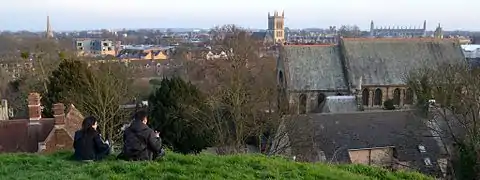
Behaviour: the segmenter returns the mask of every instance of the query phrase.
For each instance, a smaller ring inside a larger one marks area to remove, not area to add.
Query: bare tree
[[[420,109],[424,118],[427,119],[427,123],[433,135],[443,144],[444,150],[454,161],[459,160],[460,156],[465,157],[466,154],[471,156],[468,167],[473,167],[476,172],[471,176],[467,175],[468,179],[475,177],[478,172],[477,152],[480,150],[480,88],[480,69],[472,69],[463,64],[461,65],[445,65],[435,68],[431,67],[421,68],[410,73],[407,79],[410,87],[414,92],[417,98],[417,105]],[[463,164],[468,160],[461,159]]]
[[[211,30],[212,39],[211,46],[211,51],[218,53],[222,52],[227,56],[216,59],[207,59],[201,55],[184,62],[186,78],[210,96],[208,103],[213,109],[209,114],[209,123],[201,123],[216,133],[216,143],[219,147],[219,153],[224,154],[245,152],[246,140],[254,137],[262,150],[268,154],[277,154],[285,152],[290,146],[287,131],[291,129],[290,119],[282,118],[277,109],[275,69],[276,63],[273,56],[264,56],[262,43],[251,38],[249,33],[233,25],[220,26]]]
[[[91,69],[92,73],[85,81],[86,87],[72,90],[71,92],[72,102],[86,115],[91,115],[100,119],[99,120],[100,132],[107,138],[113,140],[117,140],[121,137],[118,132],[121,128],[127,117],[129,114],[120,107],[133,98],[134,94],[132,88],[132,79],[129,78],[129,74],[126,68],[120,64],[112,63],[106,63],[104,64],[97,64],[99,65],[98,69]]]
[[[362,33],[358,26],[354,25],[342,25],[338,30],[339,37],[340,36],[347,38],[351,38],[360,37]]]

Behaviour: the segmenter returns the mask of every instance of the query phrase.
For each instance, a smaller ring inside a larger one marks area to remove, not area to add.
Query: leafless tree
[[[120,64],[112,63],[99,63],[97,68],[92,67],[90,76],[84,80],[87,87],[72,90],[70,93],[74,103],[76,107],[86,115],[91,115],[100,119],[99,120],[100,132],[107,138],[113,140],[117,140],[121,138],[119,131],[128,115],[129,114],[120,107],[128,101],[133,99],[134,95],[132,87],[132,79],[129,78],[128,69]]]
[[[343,37],[347,38],[351,38],[360,37],[362,32],[361,31],[358,26],[354,25],[342,25],[338,30],[338,34]]]
[[[478,166],[477,154],[480,149],[480,74],[480,70],[475,68],[470,68],[465,65],[448,65],[446,64],[436,68],[430,67],[421,68],[411,72],[407,78],[408,84],[413,90],[417,98],[418,105],[432,133],[443,145],[445,151],[454,161],[458,156],[458,149],[466,150],[473,155],[473,161],[477,161],[475,164],[470,164],[469,167]],[[479,172],[477,167],[475,167],[475,171]]]
[[[251,38],[249,33],[233,25],[220,26],[211,30],[212,39],[211,46],[211,51],[219,53],[224,52],[226,57],[215,59],[207,59],[201,55],[194,59],[189,59],[185,64],[186,78],[210,96],[208,103],[214,110],[209,115],[209,122],[204,124],[216,134],[217,145],[221,154],[238,153],[244,153],[247,138],[255,137],[266,154],[279,154],[284,152],[289,148],[290,144],[287,131],[291,129],[290,119],[282,118],[277,109],[277,93],[275,68],[276,64],[274,56],[263,56],[263,44]]]

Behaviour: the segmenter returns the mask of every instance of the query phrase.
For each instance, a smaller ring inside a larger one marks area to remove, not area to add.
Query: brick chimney
[[[40,103],[41,97],[39,93],[30,93],[28,96],[28,101],[29,117],[30,123],[38,123],[38,119],[39,121],[42,117],[41,116],[41,101]]]
[[[64,125],[65,123],[65,111],[64,113],[65,107],[63,103],[58,103],[53,105],[54,119],[55,125]]]

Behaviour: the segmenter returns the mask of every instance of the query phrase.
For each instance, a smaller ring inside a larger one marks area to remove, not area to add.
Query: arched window
[[[382,97],[383,97],[381,89],[377,88],[374,93],[374,105],[377,105],[378,106],[382,104]]]
[[[405,95],[404,104],[408,104],[409,105],[413,104],[413,94],[414,96],[412,89],[408,88],[406,91]]]
[[[398,88],[396,88],[393,93],[393,101],[394,105],[400,105],[400,89]]]
[[[370,99],[369,95],[369,91],[366,87],[362,92],[362,98],[363,104],[364,106],[368,106],[369,104],[369,99]]]
[[[278,79],[279,81],[279,85],[283,86],[284,84],[284,76],[282,71],[279,71]]]
[[[307,96],[305,94],[301,94],[299,98],[299,114],[306,114],[307,112],[306,104],[307,102]]]
[[[317,106],[320,108],[323,104],[325,102],[326,98],[325,94],[321,93],[318,95],[317,102]]]

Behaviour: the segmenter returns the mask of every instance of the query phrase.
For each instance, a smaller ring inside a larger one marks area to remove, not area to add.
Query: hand
[[[155,135],[157,138],[160,137],[160,132],[156,131],[155,130]]]

